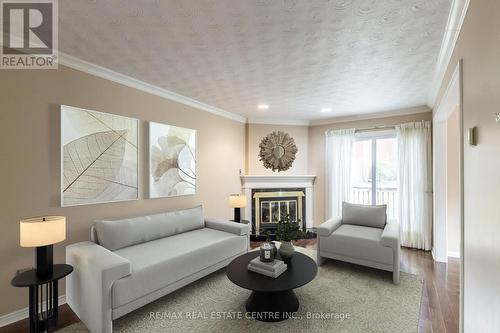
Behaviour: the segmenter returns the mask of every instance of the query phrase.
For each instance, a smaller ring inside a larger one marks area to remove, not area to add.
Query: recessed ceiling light
[[[257,108],[261,110],[265,110],[269,109],[269,105],[264,104],[260,104],[256,107],[259,107]]]
[[[330,112],[333,110],[330,108],[323,108],[322,107],[321,112],[325,113]]]

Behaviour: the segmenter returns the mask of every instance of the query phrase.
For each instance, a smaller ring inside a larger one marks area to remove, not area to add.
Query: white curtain
[[[401,235],[401,244],[406,247],[428,250],[432,248],[432,172],[431,149],[431,121],[422,122],[408,123],[396,126],[398,140],[399,176],[399,199],[400,209],[399,216]]]
[[[334,217],[341,216],[342,206],[342,201],[349,201],[350,189],[351,153],[354,140],[355,129],[346,129],[342,130],[331,130],[326,132],[326,181],[326,219]]]

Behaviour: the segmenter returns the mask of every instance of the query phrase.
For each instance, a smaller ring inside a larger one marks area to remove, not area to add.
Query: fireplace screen
[[[260,219],[261,223],[277,223],[281,220],[285,219],[287,215],[289,216],[291,221],[298,221],[297,212],[297,208],[298,204],[296,199],[293,200],[274,200],[264,201],[260,202],[261,208],[260,206],[261,215]]]
[[[271,230],[275,229],[278,222],[285,219],[288,214],[291,222],[298,222],[301,228],[304,228],[305,222],[304,223],[305,212],[304,208],[305,192],[303,189],[264,189],[260,190],[255,190],[252,194],[252,230],[255,235],[259,235],[262,230]]]

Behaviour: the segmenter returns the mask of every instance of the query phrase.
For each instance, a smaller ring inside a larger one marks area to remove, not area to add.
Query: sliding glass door
[[[387,212],[388,218],[396,218],[398,213],[398,202],[397,198],[398,192],[397,167],[397,141],[395,133],[383,132],[385,133],[375,133],[361,133],[356,135],[356,140],[353,146],[352,159],[351,182],[350,200],[352,203],[365,204],[387,204]]]

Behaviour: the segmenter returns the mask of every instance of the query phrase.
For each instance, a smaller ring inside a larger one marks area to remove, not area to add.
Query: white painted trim
[[[8,325],[19,321],[29,317],[29,307],[28,307],[15,311],[11,313],[0,316],[0,327],[3,327]],[[66,303],[66,296],[61,294],[58,298],[58,306],[62,305]]]
[[[453,258],[460,258],[460,252],[448,251],[448,257]]]
[[[310,122],[309,120],[303,120],[285,119],[257,118],[249,117],[247,121],[247,123],[252,124],[258,124],[279,125],[288,125],[303,126],[307,126],[311,123]]]
[[[444,262],[448,262],[447,219],[447,214],[446,210],[447,200],[447,180],[446,176],[447,170],[447,163],[446,154],[447,148],[446,125],[447,120],[456,106],[460,106],[461,103],[460,98],[461,91],[460,86],[460,64],[458,64],[455,69],[441,101],[433,117],[433,187],[434,191],[433,200],[433,256],[435,261]]]
[[[331,124],[338,123],[342,123],[355,121],[375,119],[415,114],[431,112],[431,110],[428,106],[424,105],[425,106],[420,106],[409,108],[388,111],[384,111],[375,113],[361,114],[349,116],[344,116],[329,118],[328,119],[314,120],[310,121],[310,126],[326,125]]]
[[[445,132],[445,128],[447,117],[450,113],[444,108],[452,108],[456,105],[459,105],[460,115],[460,123],[459,138],[460,146],[459,155],[460,163],[459,165],[460,183],[460,251],[459,255],[460,261],[460,297],[459,332],[464,332],[464,254],[465,250],[464,245],[464,134],[463,111],[463,72],[462,59],[457,64],[452,76],[438,108],[433,118],[433,149],[437,144],[436,136],[443,137],[443,132]],[[437,163],[441,167],[435,168],[438,156],[442,162],[445,155],[446,151],[439,153],[434,149],[433,167],[434,174],[434,197],[445,191],[442,179],[437,181],[441,185],[441,189],[436,186],[436,179],[440,174],[443,178],[442,166],[443,162]],[[445,252],[447,256],[453,257],[447,250],[447,245],[442,245],[448,241],[444,239],[440,245],[441,252]],[[434,260],[437,260],[436,255],[436,234],[434,234],[434,246],[432,251]],[[435,211],[433,212],[434,222],[434,231],[436,231],[436,225],[440,222],[437,222]],[[440,239],[446,238],[446,234],[440,234]],[[434,202],[434,209],[436,208],[436,199]],[[446,225],[446,221],[440,223]],[[444,144],[441,142],[438,146]]]
[[[145,82],[103,67],[80,59],[70,55],[59,52],[59,56],[58,63],[65,66],[93,75],[130,87],[189,106],[223,117],[243,123],[246,123],[246,117],[230,112],[221,109],[182,95],[173,92]]]
[[[453,111],[455,106],[460,104],[460,91],[459,86],[460,66],[457,66],[454,71],[451,77],[446,90],[443,96],[438,105],[436,105],[436,111],[434,115],[433,120],[438,121],[446,121],[449,117]]]
[[[245,188],[248,186],[252,188],[256,188],[255,184],[265,183],[272,184],[278,184],[301,183],[305,185],[296,187],[312,187],[313,184],[316,177],[315,175],[243,175],[240,176],[243,187]]]
[[[434,108],[440,88],[453,54],[469,5],[470,0],[453,0],[448,18],[448,19],[436,66],[433,79],[431,82],[431,87],[428,99],[428,104],[430,108]]]

